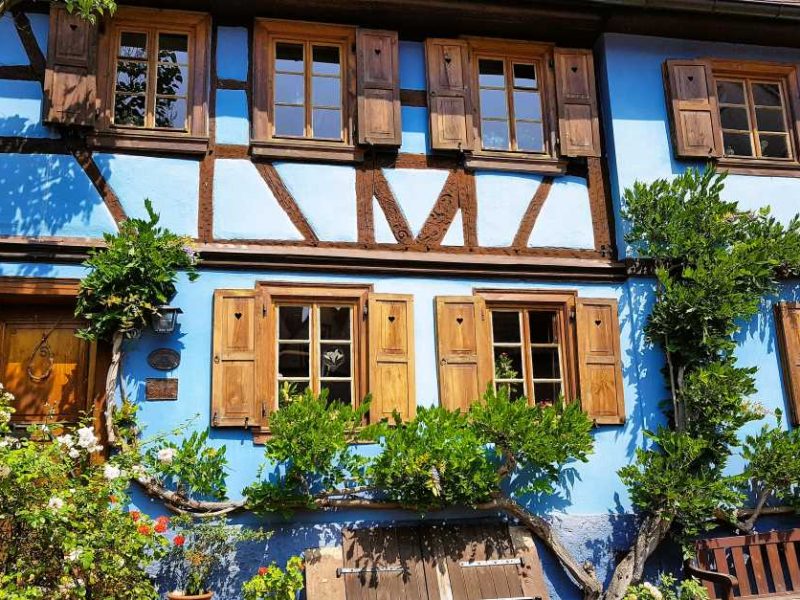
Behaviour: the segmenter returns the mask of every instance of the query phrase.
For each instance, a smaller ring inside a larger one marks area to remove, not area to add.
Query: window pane
[[[788,158],[789,154],[788,139],[786,135],[772,135],[760,134],[759,139],[762,156],[772,158]]]
[[[541,98],[539,92],[514,91],[514,111],[516,119],[542,120]]]
[[[505,390],[510,400],[518,400],[525,397],[524,388],[524,384],[521,382],[502,382],[496,384],[497,391]]]
[[[351,340],[351,307],[320,307],[320,336],[322,340]]]
[[[753,83],[752,88],[753,100],[756,105],[767,106],[774,106],[778,107],[782,105],[780,86],[776,83]]]
[[[349,343],[344,344],[321,344],[320,357],[320,372],[322,377],[351,377],[351,347]]]
[[[155,112],[155,121],[156,127],[163,128],[183,129],[186,127],[187,105],[186,99],[157,98]]]
[[[114,124],[121,125],[144,126],[145,114],[145,96],[139,96],[117,95],[115,98],[115,103]]]
[[[721,124],[723,128],[748,131],[749,127],[747,109],[743,108],[727,107],[721,107],[720,110]]]
[[[327,46],[313,46],[313,73],[320,75],[340,75],[340,67],[339,48]]]
[[[517,144],[519,150],[534,152],[544,152],[544,144],[543,127],[541,123],[535,122],[520,122],[516,122]]]
[[[338,78],[324,77],[314,77],[312,80],[312,90],[313,106],[340,107],[342,103],[341,88],[340,80]]]
[[[507,97],[505,91],[501,90],[485,89],[480,89],[480,104],[481,116],[484,118],[507,118],[508,114]]]
[[[520,317],[518,312],[500,311],[491,311],[492,321],[493,339],[495,343],[520,343]]]
[[[731,133],[723,132],[724,150],[725,155],[738,156],[753,156],[753,152],[751,144],[751,138],[750,134]]]
[[[340,140],[342,135],[341,128],[341,111],[337,110],[323,109],[313,109],[313,138]]]
[[[278,381],[278,404],[279,408],[282,408],[288,404],[288,401],[292,400],[294,396],[304,393],[306,389],[310,389],[310,380],[306,379],[305,380],[287,381]]]
[[[303,75],[287,74],[280,73],[275,75],[275,102],[281,103],[303,105],[304,103],[304,79]]]
[[[776,132],[786,132],[783,111],[779,109],[756,108],[756,118],[759,131]]]
[[[509,149],[509,140],[508,121],[488,121],[484,120],[482,123],[482,144],[485,149],[492,149],[505,150]]]
[[[282,71],[300,73],[304,73],[304,67],[303,63],[304,57],[304,50],[303,45],[299,44],[281,43],[276,43],[276,54],[275,67],[277,71]]]
[[[188,67],[169,64],[163,64],[158,66],[157,93],[161,95],[182,96],[187,96],[189,75],[188,74]]]
[[[328,403],[339,402],[347,405],[352,404],[352,383],[348,381],[346,382],[330,382],[322,381],[320,388],[328,390]]]
[[[560,366],[558,348],[544,348],[532,347],[533,379],[560,379]]]
[[[522,362],[522,352],[521,348],[507,347],[494,347],[495,374],[495,379],[518,379],[523,377]]]
[[[531,64],[514,64],[513,68],[514,72],[514,87],[523,88],[536,88],[537,86],[535,65]]]
[[[286,106],[275,106],[275,127],[276,135],[297,136],[303,136],[305,129],[305,109],[302,107]]]
[[[290,343],[292,344],[279,343],[278,368],[278,378],[308,377],[310,374],[310,359],[309,346],[305,344]]]
[[[121,32],[119,56],[125,58],[130,58],[147,59],[147,34],[135,32]]]
[[[310,307],[302,306],[282,306],[278,308],[279,335],[279,339],[284,340],[306,340],[310,339],[309,329],[310,313]]]
[[[534,383],[534,399],[537,404],[552,404],[560,398],[561,392],[561,383]]]
[[[530,335],[531,343],[557,343],[556,314],[552,312],[540,311],[529,311],[529,319]]]
[[[162,62],[169,62],[183,64],[188,64],[188,36],[180,34],[167,34],[163,33],[159,35],[159,55],[158,60]]]
[[[128,61],[119,61],[117,67],[117,77],[116,90],[119,92],[144,93],[147,85],[147,63]]]
[[[745,97],[743,84],[741,82],[723,81],[718,81],[717,86],[718,99],[720,103],[739,104],[745,104]]]
[[[503,61],[483,59],[479,61],[479,85],[484,86],[505,88],[504,65]]]

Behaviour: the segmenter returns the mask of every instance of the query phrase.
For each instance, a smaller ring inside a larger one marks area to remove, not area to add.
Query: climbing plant
[[[78,14],[94,23],[98,17],[107,14],[113,14],[116,9],[116,4],[115,0],[53,0],[53,4],[65,4],[69,12]],[[0,0],[0,17],[6,12],[22,4],[23,0]]]
[[[680,542],[716,525],[714,517],[725,516],[741,530],[750,530],[768,498],[776,494],[781,500],[796,499],[800,473],[795,461],[800,449],[800,435],[766,425],[740,448],[739,431],[744,424],[765,417],[764,410],[754,402],[756,369],[738,366],[735,354],[737,334],[778,291],[781,277],[797,275],[800,268],[800,221],[796,218],[784,226],[771,216],[768,207],[757,211],[741,211],[735,202],[722,200],[725,176],[709,167],[702,171],[691,169],[671,180],[661,179],[649,184],[637,183],[625,193],[623,215],[631,226],[625,239],[638,256],[651,262],[656,278],[655,303],[645,329],[648,340],[663,350],[666,360],[664,373],[670,396],[664,403],[666,424],[647,434],[650,444],[637,450],[635,462],[619,472],[643,518],[633,548],[619,564],[605,596],[608,600],[622,598],[630,584],[641,579],[645,563],[665,537],[673,534]],[[732,455],[739,450],[750,463],[743,474],[728,476],[726,468]],[[757,492],[757,504],[747,521],[740,521],[738,512],[753,487]]]

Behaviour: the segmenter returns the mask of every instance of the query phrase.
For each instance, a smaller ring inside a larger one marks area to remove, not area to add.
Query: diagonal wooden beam
[[[522,219],[517,233],[511,246],[517,249],[523,249],[527,247],[534,226],[540,212],[549,194],[553,181],[553,176],[546,176],[542,180],[536,190]]]
[[[471,248],[479,246],[477,228],[477,195],[474,174],[471,172],[461,171],[459,181],[459,203],[462,213],[463,235],[464,245]]]
[[[459,195],[460,191],[459,180],[459,173],[451,170],[440,193],[430,213],[417,236],[416,242],[429,248],[440,245],[454,219],[459,207]]]
[[[373,203],[373,189],[374,173],[375,169],[374,164],[371,168],[362,164],[356,167],[356,189],[358,242],[367,245],[371,245],[375,243]]]
[[[374,171],[374,190],[375,196],[398,243],[410,247],[413,243],[413,235],[407,220],[400,207],[381,169],[377,167]]]
[[[595,249],[605,257],[616,257],[615,247],[614,216],[609,190],[610,186],[608,180],[606,166],[602,158],[588,157],[587,162],[587,184],[590,203],[595,244]]]
[[[106,180],[93,158],[91,151],[77,149],[71,152],[87,176],[91,181],[106,205],[113,218],[118,225],[127,219],[127,215],[118,197]]]
[[[37,79],[43,82],[45,73],[46,63],[45,56],[37,41],[32,29],[30,21],[25,13],[19,8],[14,8],[11,12],[13,17],[16,29],[21,42],[30,62],[30,67]]]
[[[270,163],[254,162],[256,168],[272,192],[274,196],[287,215],[306,241],[317,242],[320,240],[298,206],[295,200],[287,189],[274,166]]]

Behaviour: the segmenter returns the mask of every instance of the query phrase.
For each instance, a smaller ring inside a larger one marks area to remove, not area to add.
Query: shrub
[[[303,562],[299,556],[289,558],[285,569],[280,569],[274,562],[268,567],[260,567],[257,574],[243,585],[244,600],[295,600],[297,593],[304,587]]]

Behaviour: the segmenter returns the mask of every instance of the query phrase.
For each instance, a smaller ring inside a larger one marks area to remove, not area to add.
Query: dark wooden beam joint
[[[30,67],[36,79],[43,82],[46,66],[45,56],[34,35],[30,21],[25,13],[19,8],[15,8],[11,10],[16,30],[22,45],[28,57],[30,63]]]

